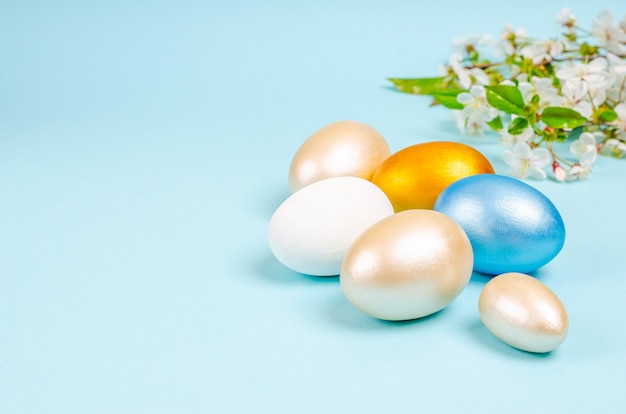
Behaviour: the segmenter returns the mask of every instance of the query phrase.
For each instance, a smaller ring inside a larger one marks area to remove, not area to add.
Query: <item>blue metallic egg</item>
[[[474,271],[494,275],[509,272],[529,273],[546,264],[558,254],[564,245],[565,237],[565,228],[562,218],[553,203],[537,189],[519,180],[504,176],[488,174],[465,177],[451,184],[440,194],[433,209],[445,214],[457,222],[466,232],[471,242],[474,253]]]

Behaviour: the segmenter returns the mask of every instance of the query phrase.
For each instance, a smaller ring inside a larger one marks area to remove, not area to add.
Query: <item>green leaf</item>
[[[539,95],[535,94],[532,98],[531,100],[531,104],[536,105],[539,103],[540,99]]]
[[[510,114],[522,115],[524,108],[524,104],[523,97],[519,89],[515,86],[503,85],[498,85],[494,86],[486,86],[486,97],[490,105],[497,109]]]
[[[557,133],[556,138],[558,142],[563,142],[567,141],[569,135],[564,131],[562,130],[558,130]]]
[[[486,123],[495,131],[501,131],[503,128],[503,124],[500,116],[495,117],[495,118],[488,122]]]
[[[518,135],[525,131],[529,124],[527,120],[524,118],[518,117],[513,120],[510,124],[508,128],[508,133],[512,135]]]
[[[608,108],[604,110],[603,110],[600,115],[600,119],[606,122],[610,122],[615,121],[618,117],[617,113],[612,109]]]
[[[584,124],[584,123],[589,121],[578,112],[570,108],[558,107],[546,107],[541,114],[541,120],[547,125],[554,128],[575,128]]]
[[[458,94],[466,91],[460,90],[447,90],[438,92],[432,94],[434,99],[433,104],[440,104],[448,108],[453,109],[461,110],[464,106],[457,101]]]
[[[399,78],[388,78],[388,80],[392,82],[399,91],[407,93],[422,95],[426,94],[426,95],[445,90],[445,77],[438,77],[436,78],[413,78],[409,79]]]

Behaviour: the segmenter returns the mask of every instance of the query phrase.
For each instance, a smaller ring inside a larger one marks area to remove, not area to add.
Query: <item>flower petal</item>
[[[594,148],[594,150],[589,150],[584,153],[580,156],[580,164],[585,167],[591,167],[596,160],[597,158],[597,153]]]
[[[481,97],[486,96],[486,91],[484,87],[480,85],[475,85],[471,87],[469,93],[475,97]]]
[[[458,94],[456,100],[460,103],[464,105],[474,102],[475,98],[474,96],[467,92],[463,92]]]
[[[595,145],[596,143],[595,137],[590,133],[588,132],[584,132],[580,135],[579,140],[580,142],[585,145]]]
[[[626,103],[624,103],[622,102],[615,106],[614,110],[617,114],[620,120],[625,120],[626,122]]]
[[[570,152],[576,156],[580,156],[584,153],[586,149],[585,145],[580,142],[580,140],[576,140],[570,144]]]
[[[529,145],[523,142],[519,142],[513,146],[512,151],[518,158],[523,159],[530,159],[532,151]]]
[[[543,168],[551,162],[552,158],[550,152],[545,148],[536,148],[531,151],[531,167],[536,168]]]
[[[587,65],[588,67],[589,72],[600,72],[604,70],[607,66],[607,62],[606,58],[602,57],[598,57],[593,60]]]
[[[573,109],[580,113],[583,117],[588,118],[592,117],[593,109],[590,103],[585,101],[580,101],[571,109]]]
[[[478,68],[474,68],[469,71],[471,76],[473,76],[476,81],[477,84],[483,85],[487,85],[490,83],[488,75],[482,70]]]
[[[520,163],[520,158],[513,154],[514,153],[510,150],[505,150],[507,151],[503,151],[501,156],[502,156],[503,161],[508,165],[512,167],[518,166]]]

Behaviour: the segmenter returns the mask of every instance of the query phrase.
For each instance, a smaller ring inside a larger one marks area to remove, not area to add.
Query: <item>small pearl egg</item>
[[[513,347],[530,352],[543,353],[551,351],[558,347],[566,338],[569,324],[567,312],[558,297],[545,285],[533,277],[519,273],[512,272],[496,276],[485,285],[479,297],[479,313],[484,324],[491,333],[504,342]]]
[[[295,154],[290,166],[289,177],[289,187],[292,193],[312,183],[323,179],[342,176],[349,176],[358,177],[369,180],[373,172],[390,154],[390,149],[385,139],[377,130],[366,124],[354,121],[341,121],[327,125],[313,134],[300,147]]]
[[[386,320],[405,320],[419,318],[433,313],[447,306],[466,286],[472,273],[473,257],[470,241],[461,227],[445,215],[431,210],[407,210],[381,220],[363,232],[348,249],[339,274],[341,287],[347,299],[356,307],[370,316]]]

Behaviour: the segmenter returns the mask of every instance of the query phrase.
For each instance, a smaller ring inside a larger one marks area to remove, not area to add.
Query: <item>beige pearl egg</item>
[[[522,350],[537,353],[543,353],[551,351],[558,347],[566,338],[569,325],[567,312],[560,300],[548,287],[533,277],[519,273],[505,273],[490,280],[484,287],[479,298],[479,313],[484,324],[492,334],[509,345]]]
[[[419,318],[441,310],[454,300],[466,286],[472,274],[473,254],[470,241],[460,226],[443,214],[432,210],[407,210],[383,219],[367,229],[350,246],[342,264],[340,275],[340,285],[347,299],[356,307],[370,316],[386,320],[405,320]]]
[[[291,163],[289,174],[289,187],[292,193],[312,183],[323,179],[344,176],[352,176],[369,180],[373,172],[390,154],[389,146],[383,136],[376,130],[370,126],[363,123],[352,121],[341,121],[327,125],[310,136],[298,149]]]

